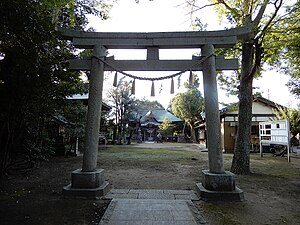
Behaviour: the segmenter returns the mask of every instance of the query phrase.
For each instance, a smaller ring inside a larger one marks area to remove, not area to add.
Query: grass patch
[[[251,161],[250,159],[251,164],[251,168],[254,173],[257,173],[272,176],[284,178],[299,179],[300,175],[299,170],[296,169],[292,167],[290,163],[287,162],[287,158],[268,156],[262,157],[261,158],[259,154],[254,154],[256,155],[251,155]]]
[[[113,147],[109,147],[107,150],[99,152],[99,157],[105,159],[110,160],[108,159],[115,160],[136,160],[145,161],[166,163],[169,162],[177,162],[183,164],[189,164],[193,161],[198,161],[208,154],[198,152],[186,151],[178,151],[170,150],[162,148],[158,149],[150,149],[142,148],[144,149],[136,148],[129,148]]]
[[[199,164],[199,162],[204,163],[208,163],[208,157],[207,152],[202,152],[179,150],[170,150],[167,145],[165,148],[141,148],[118,146],[108,146],[107,149],[99,151],[99,159],[107,160],[112,162],[116,160],[125,162],[128,161],[153,162],[158,163],[178,163],[184,165],[192,165]],[[300,174],[298,170],[294,168],[288,163],[286,158],[278,157],[273,157],[269,155],[262,157],[258,154],[250,154],[251,171],[255,174],[259,174],[265,176],[271,176],[283,178],[292,178],[290,179],[300,178]],[[224,166],[226,170],[230,170],[233,154],[223,154],[224,160]]]

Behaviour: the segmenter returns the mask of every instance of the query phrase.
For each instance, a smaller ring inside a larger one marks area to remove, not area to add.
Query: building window
[[[251,135],[259,135],[259,126],[257,125],[252,125],[251,128]]]

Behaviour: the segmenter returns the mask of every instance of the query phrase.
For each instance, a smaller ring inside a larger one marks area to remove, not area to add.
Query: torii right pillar
[[[209,170],[202,170],[202,183],[196,183],[196,190],[202,199],[210,201],[240,201],[244,199],[243,191],[235,186],[235,178],[233,173],[224,170],[223,159],[223,155],[221,145],[221,138],[220,121],[218,97],[216,74],[215,58],[214,53],[214,45],[208,44],[201,47],[201,56],[212,56],[203,61],[203,78],[204,88],[205,108],[207,135],[207,142],[209,166]]]

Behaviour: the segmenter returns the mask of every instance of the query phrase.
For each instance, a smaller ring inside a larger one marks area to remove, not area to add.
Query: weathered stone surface
[[[99,140],[100,120],[101,116],[102,96],[103,89],[104,69],[104,63],[100,62],[94,57],[92,60],[92,65],[91,72],[89,80],[90,81],[89,90],[88,108],[87,117],[87,121],[85,129],[85,142],[83,158],[82,170],[86,172],[93,171],[97,170],[97,164],[98,148]],[[102,46],[94,46],[93,53],[94,56],[100,58],[105,56],[107,50]]]
[[[72,188],[79,188],[83,189],[90,188],[97,188],[101,186],[104,181],[103,175],[104,171],[103,169],[97,169],[96,171],[92,172],[84,172],[80,169],[78,169],[72,172]]]
[[[105,195],[109,190],[109,183],[105,181],[100,187],[94,188],[72,188],[70,184],[64,187],[63,188],[63,195],[67,197],[75,197],[94,198],[99,198]]]
[[[105,181],[104,180],[104,170],[102,169],[97,169],[96,171],[90,172],[84,172],[80,169],[78,169],[72,172],[72,183],[64,187],[63,188],[63,195],[66,196],[78,197],[97,198],[106,195],[109,190],[109,183]]]
[[[203,170],[202,173],[202,185],[207,189],[213,191],[233,191],[235,188],[235,183],[234,174],[228,171],[225,171],[225,173],[219,174],[212,173],[207,170]]]
[[[127,194],[123,193],[109,193],[105,195],[105,198],[108,199],[118,198],[123,199],[138,199],[139,194],[137,193],[125,193]]]
[[[244,199],[244,195],[242,190],[237,187],[232,191],[215,191],[207,190],[201,183],[197,183],[196,186],[196,188],[197,192],[201,199],[208,201],[243,201]]]
[[[147,192],[143,192],[139,194],[139,199],[175,199],[175,196],[171,194],[165,193],[159,193]]]
[[[73,46],[80,48],[86,48],[90,49],[94,47],[92,46],[99,45],[106,46],[109,50],[110,48],[117,49],[124,49],[147,48],[155,46],[166,49],[171,48],[196,48],[202,45],[207,44],[212,44],[219,48],[229,48],[234,46],[237,41],[237,36],[225,36],[221,37],[219,36],[207,38],[205,37],[178,37],[174,36],[169,38],[161,37],[155,38],[157,37],[145,38],[131,38],[126,39],[119,35],[116,35],[120,37],[113,37],[109,39],[105,38],[73,38]]]
[[[253,30],[251,26],[246,26],[246,27],[215,31],[200,31],[178,32],[158,32],[138,33],[130,32],[132,33],[98,32],[87,32],[71,30],[70,29],[58,28],[59,31],[63,37],[71,39],[75,42],[77,47],[82,47],[91,48],[96,44],[105,46],[108,48],[134,48],[158,47],[169,47],[171,46],[175,48],[190,47],[197,48],[203,44],[213,44],[217,47],[232,47],[237,40],[253,33]],[[86,41],[79,41],[84,40]]]
[[[131,189],[114,189],[114,188],[110,190],[110,193],[113,194],[128,194],[130,190]]]
[[[91,66],[90,85],[89,91],[88,108],[87,122],[85,132],[85,148],[83,158],[82,170],[80,169],[76,170],[72,172],[72,183],[69,185],[63,188],[63,194],[66,196],[95,197],[100,197],[105,195],[108,191],[109,186],[108,182],[104,181],[103,169],[97,169],[98,144],[99,140],[100,119],[101,115],[102,95],[103,88],[104,68],[104,63],[100,62],[93,57]],[[102,46],[94,46],[93,51],[93,56],[100,58],[100,57],[104,58],[107,50]]]
[[[162,190],[158,189],[130,189],[129,193],[139,193],[139,194],[143,193],[150,194],[163,194],[164,191],[161,189]]]
[[[221,139],[220,120],[219,107],[218,94],[218,90],[216,78],[216,72],[214,52],[214,46],[209,44],[202,46],[201,51],[202,56],[212,56],[203,62],[203,85],[204,89],[205,109],[206,122],[207,134],[207,143],[209,163],[209,171],[213,173],[224,173],[223,159],[223,155],[221,147]]]
[[[123,198],[132,199],[159,199],[180,200],[199,200],[199,198],[193,190],[168,190],[138,189],[113,189],[109,191],[109,193],[104,197],[107,198],[120,198],[125,199]]]
[[[193,208],[193,204],[191,201],[179,200],[172,200],[150,199],[113,199],[110,204],[100,222],[99,225],[138,225],[136,224],[151,225],[190,225],[207,224],[203,218],[199,213],[199,211],[190,209]]]
[[[123,71],[180,71],[185,68],[189,68],[193,71],[202,71],[203,67],[201,63],[197,64],[196,59],[190,60],[117,60],[105,59],[106,63],[108,63],[104,65],[104,71],[114,71],[114,68],[117,68]],[[238,59],[226,59],[222,56],[216,56],[216,70],[234,70],[238,69]],[[91,71],[91,59],[70,59],[69,64],[70,69],[75,70]],[[199,61],[201,60],[201,56],[198,60]]]

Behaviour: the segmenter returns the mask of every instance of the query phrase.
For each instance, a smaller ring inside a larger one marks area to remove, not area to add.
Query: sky
[[[184,0],[140,0],[139,5],[133,0],[119,0],[113,7],[109,15],[111,19],[103,21],[95,17],[89,16],[90,25],[98,32],[157,32],[192,31],[190,16],[187,10],[181,4]],[[254,82],[254,86],[259,87],[258,90],[262,92],[262,96],[282,105],[286,106],[297,107],[300,101],[295,99],[289,92],[285,84],[288,82],[288,76],[280,74],[275,71],[268,68],[263,72],[263,76]],[[163,82],[155,82],[155,97],[150,97],[151,82],[136,80],[136,98],[140,99],[144,97],[150,100],[157,100],[166,108],[169,102],[175,95],[170,93],[170,79]],[[202,23],[207,24],[207,30],[221,30],[230,24],[219,24],[218,18],[212,8],[205,8],[196,14],[201,18]],[[183,50],[160,50],[160,59],[191,59],[192,55],[198,52],[198,49],[185,49]],[[114,50],[110,49],[108,55],[114,55],[116,59],[146,59],[146,50]],[[135,72],[125,71],[131,74],[142,77],[155,76],[163,76],[172,74],[175,72]],[[228,97],[224,91],[219,89],[218,95],[220,102],[230,103],[238,101],[237,97]],[[180,88],[177,89],[178,84],[177,79],[174,80],[175,84],[175,93],[186,91],[183,87],[183,82],[187,81],[189,75],[186,73],[181,76]],[[104,91],[111,87],[114,77],[114,73],[110,73],[104,84]],[[200,90],[203,95],[202,78],[202,72],[196,72],[200,79]],[[122,78],[121,73],[118,78]]]

